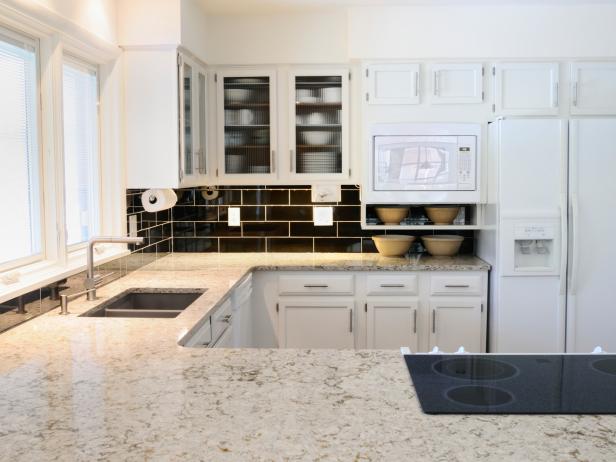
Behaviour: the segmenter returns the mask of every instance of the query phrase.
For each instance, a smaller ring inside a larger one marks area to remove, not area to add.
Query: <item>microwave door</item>
[[[441,139],[415,139],[419,137],[388,137],[379,141],[375,146],[375,190],[404,191],[415,190],[419,191],[442,190],[455,190],[456,182],[457,148],[456,137],[438,137]]]

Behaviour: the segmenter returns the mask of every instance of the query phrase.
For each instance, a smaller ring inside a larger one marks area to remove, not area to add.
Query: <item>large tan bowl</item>
[[[409,207],[376,207],[375,209],[378,217],[384,224],[389,225],[399,225],[401,221],[407,217],[409,212]]]
[[[414,236],[398,235],[378,235],[372,237],[378,251],[383,256],[390,257],[401,256],[407,253],[415,238]]]
[[[458,253],[464,239],[462,236],[450,235],[434,235],[430,236],[422,236],[423,243],[427,251],[433,256],[453,256]]]
[[[426,206],[424,208],[427,215],[430,220],[436,225],[448,225],[452,224],[454,220],[457,216],[459,212],[459,207],[432,206]]]

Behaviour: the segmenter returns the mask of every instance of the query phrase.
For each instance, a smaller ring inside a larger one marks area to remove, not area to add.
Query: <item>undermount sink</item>
[[[135,289],[130,289],[110,299],[81,315],[85,317],[110,317],[133,318],[175,318],[207,290],[205,289]]]

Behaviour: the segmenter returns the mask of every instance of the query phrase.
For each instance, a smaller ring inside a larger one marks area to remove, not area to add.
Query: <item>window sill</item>
[[[86,269],[86,248],[71,253],[68,258],[66,265],[61,265],[56,262],[46,261],[36,263],[11,270],[4,273],[0,273],[0,277],[15,273],[19,274],[19,281],[8,284],[0,281],[0,303],[3,303],[11,299],[27,293],[54,282],[71,276],[83,271]],[[95,248],[94,260],[95,264],[99,265],[130,254],[125,246],[110,245],[108,246]]]

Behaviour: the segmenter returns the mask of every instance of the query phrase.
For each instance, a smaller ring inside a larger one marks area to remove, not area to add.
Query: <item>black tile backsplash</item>
[[[159,211],[154,217],[142,211],[140,202],[133,197],[129,201],[129,213],[140,213],[148,219],[139,218],[148,231],[148,245],[142,252],[151,252],[169,248],[176,252],[377,252],[370,236],[387,232],[362,230],[360,223],[360,191],[355,185],[342,185],[340,203],[324,204],[311,203],[311,190],[309,186],[226,186],[217,188],[214,194],[207,194],[199,188],[177,190],[179,202],[165,215]],[[312,205],[331,205],[334,209],[334,222],[332,226],[313,226]],[[229,227],[227,223],[229,206],[240,207],[241,227]],[[474,249],[473,231],[465,232],[447,232],[466,236],[461,252],[472,253]],[[393,234],[421,235],[435,233],[430,231],[417,231],[411,232],[389,231]],[[419,238],[411,249],[416,252],[424,251]],[[128,191],[129,195],[142,193]]]

